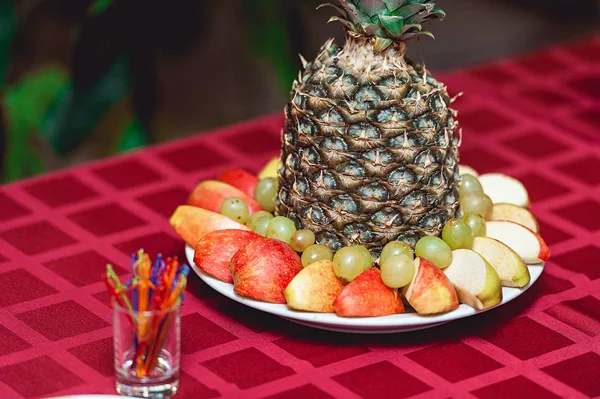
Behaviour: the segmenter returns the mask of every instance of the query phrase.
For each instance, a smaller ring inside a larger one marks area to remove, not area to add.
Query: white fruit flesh
[[[453,250],[453,260],[449,267],[444,272],[449,279],[454,285],[459,286],[463,289],[476,295],[482,290],[487,275],[484,262],[475,252],[464,249]]]
[[[416,278],[419,274],[420,260],[418,257],[414,259],[415,271],[413,278],[413,279],[409,285],[404,288],[404,292],[403,293],[404,295],[407,299],[412,297],[412,294],[413,288],[415,284]]]
[[[539,258],[540,252],[540,245],[536,233],[516,223],[508,221],[489,221],[487,224],[487,236],[495,239],[505,244],[514,251],[528,264],[533,264],[542,262]]]
[[[523,207],[529,206],[529,198],[527,190],[521,182],[516,179],[506,175],[500,174],[485,174],[478,177],[483,188],[484,193],[488,195],[494,204],[499,203],[508,203]]]
[[[338,279],[333,270],[333,263],[328,260],[322,260],[309,265],[299,272],[290,282],[286,288],[284,293],[288,307],[298,310],[315,312],[334,313],[333,303],[344,287],[343,283]]]
[[[443,271],[455,287],[459,297],[459,301],[477,309],[483,309],[494,306],[500,302],[502,298],[500,281],[494,269],[478,254],[472,250],[464,249],[453,250],[453,260],[451,265]]]
[[[462,175],[469,174],[475,177],[478,177],[479,175],[477,171],[471,167],[467,165],[459,165],[459,173],[462,177]]]
[[[490,219],[496,221],[505,220],[514,222],[522,225],[537,233],[539,232],[539,226],[536,219],[530,211],[525,208],[513,204],[505,203],[494,204],[492,215]]]
[[[488,237],[475,237],[474,240],[472,250],[479,254],[488,261],[498,274],[503,286],[512,287],[522,287],[528,284],[530,280],[530,275],[526,263],[521,259],[519,255],[506,245],[495,239]]]

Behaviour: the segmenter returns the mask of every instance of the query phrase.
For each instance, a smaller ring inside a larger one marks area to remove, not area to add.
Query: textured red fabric
[[[460,161],[484,172],[505,172],[521,179],[529,189],[542,234],[553,253],[540,280],[520,298],[496,310],[428,330],[392,335],[352,335],[314,330],[244,306],[222,297],[194,275],[190,276],[181,322],[182,346],[181,398],[404,398],[416,395],[420,398],[578,398],[600,396],[600,160],[600,36],[440,77],[454,93],[465,92],[455,103],[464,130]],[[184,259],[184,243],[169,227],[168,218],[200,180],[213,179],[226,168],[242,168],[255,173],[279,151],[283,116],[276,115],[6,186],[0,187],[0,399],[42,398],[83,393],[114,393],[110,300],[99,277],[108,261],[124,279],[130,271],[129,255],[143,247],[153,258],[159,253]]]

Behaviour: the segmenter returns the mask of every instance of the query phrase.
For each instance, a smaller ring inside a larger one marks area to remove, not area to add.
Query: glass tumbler
[[[114,347],[114,362],[116,374],[116,391],[123,396],[151,398],[169,398],[176,394],[179,382],[180,360],[180,303],[163,311],[149,311],[141,312],[128,310],[115,302],[113,307]]]

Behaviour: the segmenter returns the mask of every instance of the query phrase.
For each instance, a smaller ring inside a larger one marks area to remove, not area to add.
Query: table
[[[460,90],[466,93],[457,103],[464,132],[461,160],[482,172],[501,171],[518,177],[529,188],[542,233],[554,252],[543,276],[526,294],[499,309],[429,330],[395,335],[367,336],[332,333],[310,329],[241,306],[215,293],[198,278],[191,279],[182,313],[182,398],[230,397],[235,398],[389,398],[436,398],[459,397],[496,398],[587,398],[600,394],[600,36],[531,54],[461,71],[443,77],[453,92]],[[128,273],[129,255],[143,246],[153,257],[158,253],[183,257],[184,242],[171,231],[167,218],[198,181],[210,178],[228,167],[241,167],[255,172],[279,150],[280,114],[186,139],[6,186],[0,188],[0,398],[29,398],[84,393],[113,393],[111,312],[100,276],[107,262],[113,263],[121,276]]]

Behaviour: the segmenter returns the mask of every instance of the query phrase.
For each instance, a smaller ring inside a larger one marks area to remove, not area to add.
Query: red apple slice
[[[222,281],[229,283],[234,283],[229,268],[229,264],[232,258],[241,247],[256,239],[262,237],[257,234],[250,231],[240,230],[218,230],[205,235],[198,242],[195,249],[194,262],[199,268],[208,274]]]
[[[241,248],[233,257],[229,265],[234,284],[234,290],[237,294],[247,297],[267,302],[285,304],[285,289],[296,275],[303,269],[299,255],[287,244],[277,239],[269,239],[260,237]]]
[[[494,204],[499,203],[509,203],[526,208],[530,203],[528,192],[523,184],[518,180],[512,177],[502,174],[494,173],[492,174],[485,174],[478,177],[480,183],[483,189],[484,193],[488,195]]]
[[[511,221],[522,225],[537,233],[539,232],[539,226],[537,220],[528,209],[512,204],[504,203],[494,204],[492,215],[490,220],[498,221],[503,220]]]
[[[548,260],[550,256],[550,250],[540,235],[529,229],[519,224],[509,221],[487,221],[487,236],[495,239],[505,244],[514,251],[528,264],[534,264],[543,262]]]
[[[285,296],[288,307],[296,310],[327,313],[334,313],[333,303],[345,286],[336,275],[333,268],[333,262],[329,260],[323,260],[310,264],[298,273],[288,285],[285,291]]]
[[[207,234],[214,231],[227,229],[250,230],[247,226],[238,223],[227,217],[201,208],[190,206],[179,206],[169,220],[171,225],[178,235],[186,241],[186,243],[195,248],[199,240]]]
[[[262,208],[258,202],[240,190],[226,183],[214,180],[208,180],[198,184],[189,197],[186,204],[192,206],[199,207],[216,213],[220,213],[220,208],[223,201],[228,198],[233,197],[237,197],[243,200],[247,205],[251,214],[258,211],[262,210]]]
[[[336,315],[346,317],[375,317],[403,313],[404,307],[400,295],[397,290],[387,287],[383,282],[378,268],[373,267],[367,270],[362,273],[345,287],[335,300],[333,304]]]
[[[415,310],[418,314],[427,315],[444,313],[456,309],[459,305],[457,293],[452,284],[442,270],[435,266],[425,259],[417,257],[414,262],[416,269],[414,277],[410,284],[403,288],[403,293],[408,302]]]
[[[219,181],[229,184],[234,187],[242,191],[247,195],[252,198],[254,198],[254,192],[255,188],[259,181],[258,177],[244,170],[240,169],[229,169],[220,174],[218,178]]]

